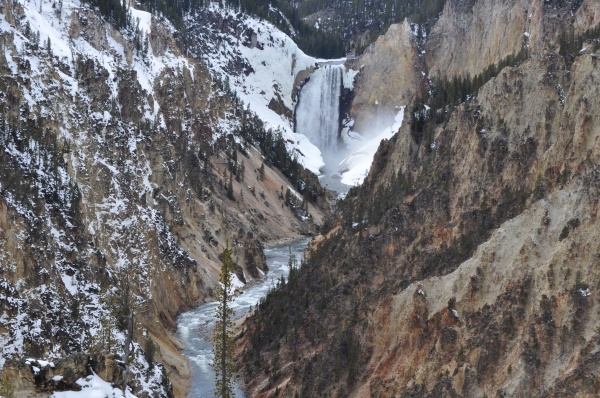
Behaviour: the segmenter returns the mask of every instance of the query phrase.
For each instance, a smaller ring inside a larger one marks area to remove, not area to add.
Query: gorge
[[[178,318],[177,337],[186,347],[182,352],[191,360],[191,378],[192,384],[188,396],[197,398],[212,397],[215,387],[215,376],[211,366],[213,357],[212,336],[216,303],[210,302],[183,314]],[[266,297],[268,291],[275,288],[282,278],[287,278],[290,270],[290,265],[298,267],[308,241],[305,239],[271,247],[265,249],[266,262],[269,268],[266,278],[240,292],[232,303],[232,308],[238,318],[244,316],[258,305],[260,301]],[[239,388],[236,392],[236,397],[244,397],[243,393]]]
[[[241,389],[247,397],[594,397],[600,395],[600,288],[598,208],[600,193],[600,68],[600,3],[595,0],[482,0],[337,2],[257,3],[252,1],[198,2],[43,1],[3,0],[0,4],[0,393],[54,398],[120,394],[120,387],[137,397],[197,397],[194,360],[205,366],[207,345],[192,334],[210,313],[210,304],[218,281],[219,255],[228,240],[233,250],[239,305],[269,284],[288,261],[285,248],[271,264],[272,244],[313,236],[304,263],[276,284],[238,327],[236,358]],[[344,46],[356,56],[326,61],[343,55]],[[341,197],[324,188],[348,189]]]

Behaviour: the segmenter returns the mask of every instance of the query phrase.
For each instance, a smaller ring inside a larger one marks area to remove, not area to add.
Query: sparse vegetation
[[[454,310],[456,307],[456,298],[454,297],[452,297],[448,300],[447,307],[450,310]]]
[[[307,0],[300,3],[297,9],[298,17],[303,18],[322,10],[332,10],[319,23],[319,29],[330,34],[338,35],[343,38],[347,50],[353,50],[360,53],[381,34],[383,34],[391,24],[400,22],[407,18],[412,22],[418,24],[415,28],[419,31],[419,35],[425,36],[427,31],[443,9],[446,0],[438,0],[427,1],[419,0],[398,0],[386,1],[382,0],[366,1],[359,0],[350,2],[335,0]],[[364,33],[368,36],[364,42],[354,42],[355,35],[360,35]]]
[[[456,76],[450,79],[446,78],[437,79],[428,81],[422,88],[419,96],[414,102],[412,109],[411,134],[416,143],[425,147],[430,153],[432,149],[433,137],[436,127],[447,122],[456,106],[472,97],[476,97],[482,86],[495,77],[506,67],[513,67],[525,61],[529,56],[528,48],[524,47],[515,55],[510,55],[503,59],[497,64],[488,65],[482,73],[474,77],[466,76],[462,77]]]
[[[579,35],[575,35],[573,27],[566,32],[560,36],[560,55],[563,56],[570,66],[576,57],[582,54],[593,51],[600,48],[600,25],[596,26]],[[584,49],[584,43],[590,42],[590,49]]]
[[[240,136],[244,139],[244,147],[257,146],[260,148],[266,159],[267,164],[277,168],[289,179],[295,189],[309,201],[314,202],[325,194],[325,190],[320,185],[316,176],[311,172],[305,169],[298,161],[297,157],[290,154],[287,149],[285,140],[280,131],[275,131],[265,128],[264,122],[259,119],[256,115],[248,111],[244,111],[240,116],[242,121],[240,129],[234,133]],[[263,181],[265,177],[264,163],[261,166],[258,170],[257,180]]]
[[[574,230],[579,227],[581,221],[577,218],[571,218],[563,228],[559,236],[559,241],[561,241],[565,239],[569,236],[570,232]]]
[[[14,398],[15,396],[14,386],[13,386],[12,382],[9,377],[8,374],[5,374],[0,381],[0,397],[7,398]]]

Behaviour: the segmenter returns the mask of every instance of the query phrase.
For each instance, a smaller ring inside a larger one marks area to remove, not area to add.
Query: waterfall
[[[339,134],[340,100],[344,65],[323,65],[312,73],[309,80],[303,87],[300,93],[296,113],[296,133],[303,134],[315,145],[320,149],[327,168],[334,170],[336,160],[339,156],[340,144]]]

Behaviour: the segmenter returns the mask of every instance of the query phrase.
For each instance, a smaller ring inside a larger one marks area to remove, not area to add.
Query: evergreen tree
[[[121,286],[110,299],[110,304],[116,317],[116,325],[125,335],[125,341],[123,346],[124,356],[123,360],[124,364],[122,378],[119,383],[124,395],[126,395],[127,387],[130,375],[130,365],[135,354],[133,341],[134,335],[135,321],[134,317],[141,312],[140,305],[136,299],[134,290],[132,269],[129,267],[119,270],[119,278]]]
[[[233,192],[233,187],[232,174],[230,174],[230,176],[227,189],[227,195],[230,200],[235,200],[235,198]]]
[[[234,346],[233,329],[233,320],[234,312],[230,305],[233,300],[232,271],[234,267],[234,263],[232,257],[233,251],[229,246],[229,241],[227,241],[226,246],[220,257],[221,263],[220,283],[217,289],[218,304],[215,315],[217,321],[215,326],[213,339],[214,343],[214,357],[212,365],[216,373],[215,397],[225,398],[234,397],[235,395],[233,388],[232,377],[234,371],[233,354]]]

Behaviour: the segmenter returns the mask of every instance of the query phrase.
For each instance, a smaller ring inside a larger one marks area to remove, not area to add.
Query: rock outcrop
[[[451,78],[455,76],[474,76],[480,73],[488,66],[498,62],[509,55],[518,53],[522,46],[527,44],[534,50],[548,39],[543,16],[548,12],[543,1],[460,1],[449,0],[439,20],[433,27],[425,47],[425,55],[430,75]],[[555,35],[560,30],[549,33]]]
[[[420,77],[419,58],[413,40],[410,24],[406,20],[404,23],[392,25],[385,35],[379,37],[375,43],[369,46],[358,62],[360,70],[355,82],[355,94],[350,114],[355,121],[354,130],[362,133],[367,132],[377,131],[392,124],[394,117],[402,105],[408,104],[417,91]]]

